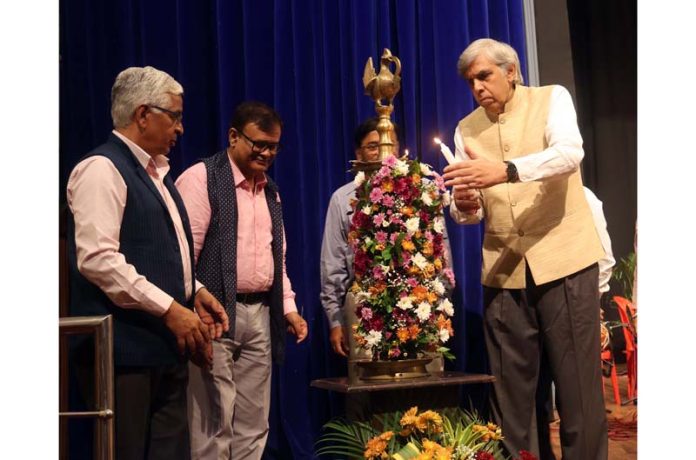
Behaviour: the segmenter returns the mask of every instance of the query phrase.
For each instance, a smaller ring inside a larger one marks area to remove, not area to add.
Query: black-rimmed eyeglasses
[[[262,141],[257,141],[250,138],[241,130],[236,130],[250,143],[252,152],[257,153],[261,153],[264,151],[268,150],[269,153],[273,154],[277,154],[281,149],[281,144],[277,143]]]
[[[174,111],[154,105],[147,105],[147,107],[158,110],[168,115],[173,122],[176,123],[182,123],[183,116],[183,112],[181,111]]]

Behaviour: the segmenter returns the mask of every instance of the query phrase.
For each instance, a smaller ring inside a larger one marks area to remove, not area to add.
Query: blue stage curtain
[[[453,133],[457,122],[476,106],[466,84],[456,73],[458,55],[474,38],[491,37],[510,43],[518,52],[526,75],[522,0],[355,0],[351,1],[311,0],[126,0],[120,1],[64,0],[60,2],[60,197],[63,204],[68,173],[85,152],[104,141],[110,129],[110,88],[117,73],[128,66],[152,65],[171,74],[185,87],[185,134],[170,156],[174,178],[194,162],[226,146],[228,120],[234,107],[245,99],[257,99],[275,107],[283,118],[282,149],[270,173],[281,189],[287,235],[287,268],[302,311],[309,324],[310,337],[299,346],[289,339],[286,365],[274,368],[270,435],[266,458],[310,458],[322,424],[342,411],[340,397],[308,387],[312,379],[345,374],[345,365],[328,348],[326,323],[319,299],[319,253],[326,209],[332,192],[353,177],[346,171],[353,156],[352,133],[356,125],[375,113],[372,101],[364,94],[361,77],[367,57],[377,63],[385,47],[402,60],[402,90],[395,100],[395,119],[401,127],[401,145],[440,171],[446,164],[431,140],[437,135],[453,148]],[[458,285],[455,292],[455,337],[449,342],[458,359],[447,367],[472,372],[487,371],[481,323],[480,253],[482,233],[480,226],[460,227],[447,218]]]

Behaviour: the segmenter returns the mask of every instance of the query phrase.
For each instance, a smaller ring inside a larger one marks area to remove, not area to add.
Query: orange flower
[[[403,240],[402,243],[402,247],[405,251],[410,252],[416,251],[415,250],[415,246],[413,242],[409,240]]]
[[[383,192],[392,192],[394,184],[393,183],[391,180],[386,180],[382,183],[381,188]]]
[[[417,339],[421,331],[421,329],[418,325],[414,324],[408,327],[409,334],[411,338],[412,339]]]
[[[397,336],[400,342],[403,343],[409,340],[409,332],[407,328],[403,327],[397,329]]]
[[[413,207],[407,206],[405,206],[400,209],[401,214],[402,214],[407,217],[412,217],[414,213],[415,212]]]
[[[440,258],[436,258],[433,263],[435,267],[438,271],[442,269],[442,261]]]
[[[369,459],[373,459],[377,458],[382,459],[387,459],[388,455],[385,451],[389,440],[393,437],[393,432],[388,431],[372,438],[368,441],[366,445],[366,449],[364,453],[364,458]]]
[[[433,245],[433,243],[429,241],[426,241],[423,245],[421,252],[424,256],[432,256],[434,252]]]
[[[427,301],[431,304],[435,304],[438,298],[437,294],[436,294],[433,292],[428,292],[427,297]]]
[[[424,276],[429,279],[433,277],[435,274],[435,268],[433,264],[427,264],[422,271]]]
[[[417,414],[418,407],[414,406],[404,413],[400,421],[400,425],[401,425],[403,429],[399,434],[405,437],[409,436],[415,429],[415,425],[418,419]]]
[[[421,176],[418,174],[413,174],[411,177],[412,183],[415,185],[419,185],[421,181]]]
[[[415,287],[414,287],[411,295],[415,298],[417,302],[421,302],[427,299],[428,289],[423,286],[419,285]]]
[[[441,314],[440,313],[436,319],[436,323],[438,330],[442,329],[446,329],[451,337],[454,335],[453,330],[451,324],[451,319],[445,319],[444,315]]]
[[[386,248],[385,243],[378,243],[375,245],[375,249],[378,251],[382,251]]]

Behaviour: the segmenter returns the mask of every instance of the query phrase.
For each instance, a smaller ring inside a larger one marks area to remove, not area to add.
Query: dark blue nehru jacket
[[[174,225],[163,198],[142,166],[126,145],[112,133],[107,141],[85,156],[101,155],[111,160],[127,185],[127,199],[120,232],[120,251],[139,274],[171,296],[182,305],[192,309],[192,299],[186,300],[180,249]],[[118,307],[97,287],[80,274],[77,268],[75,241],[74,220],[71,213],[68,219],[68,258],[70,273],[70,312],[71,316],[113,315],[114,327],[114,364],[118,366],[156,366],[173,364],[184,361],[178,352],[175,338],[160,318],[143,311]],[[189,246],[189,256],[193,267],[193,245],[189,221],[184,205],[171,178],[168,174],[163,181],[176,204],[182,220]]]

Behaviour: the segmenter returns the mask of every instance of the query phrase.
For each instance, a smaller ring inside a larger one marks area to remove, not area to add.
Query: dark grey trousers
[[[563,460],[606,460],[608,453],[607,424],[603,397],[600,361],[598,271],[595,264],[567,277],[537,287],[527,268],[527,287],[523,289],[504,289],[484,287],[484,330],[491,371],[496,378],[491,397],[491,407],[495,421],[501,426],[504,438],[503,445],[510,455],[517,458],[519,450],[527,450],[538,456],[535,399],[540,372],[542,348],[546,352],[551,375],[555,384],[559,416],[561,420],[560,432]]]
[[[186,393],[188,378],[188,365],[183,363],[165,366],[147,367],[114,366],[114,386],[115,456],[116,460],[191,460],[186,400]],[[77,349],[74,356],[74,365],[81,397],[88,408],[95,408],[94,391],[94,358],[90,340],[84,346]]]

